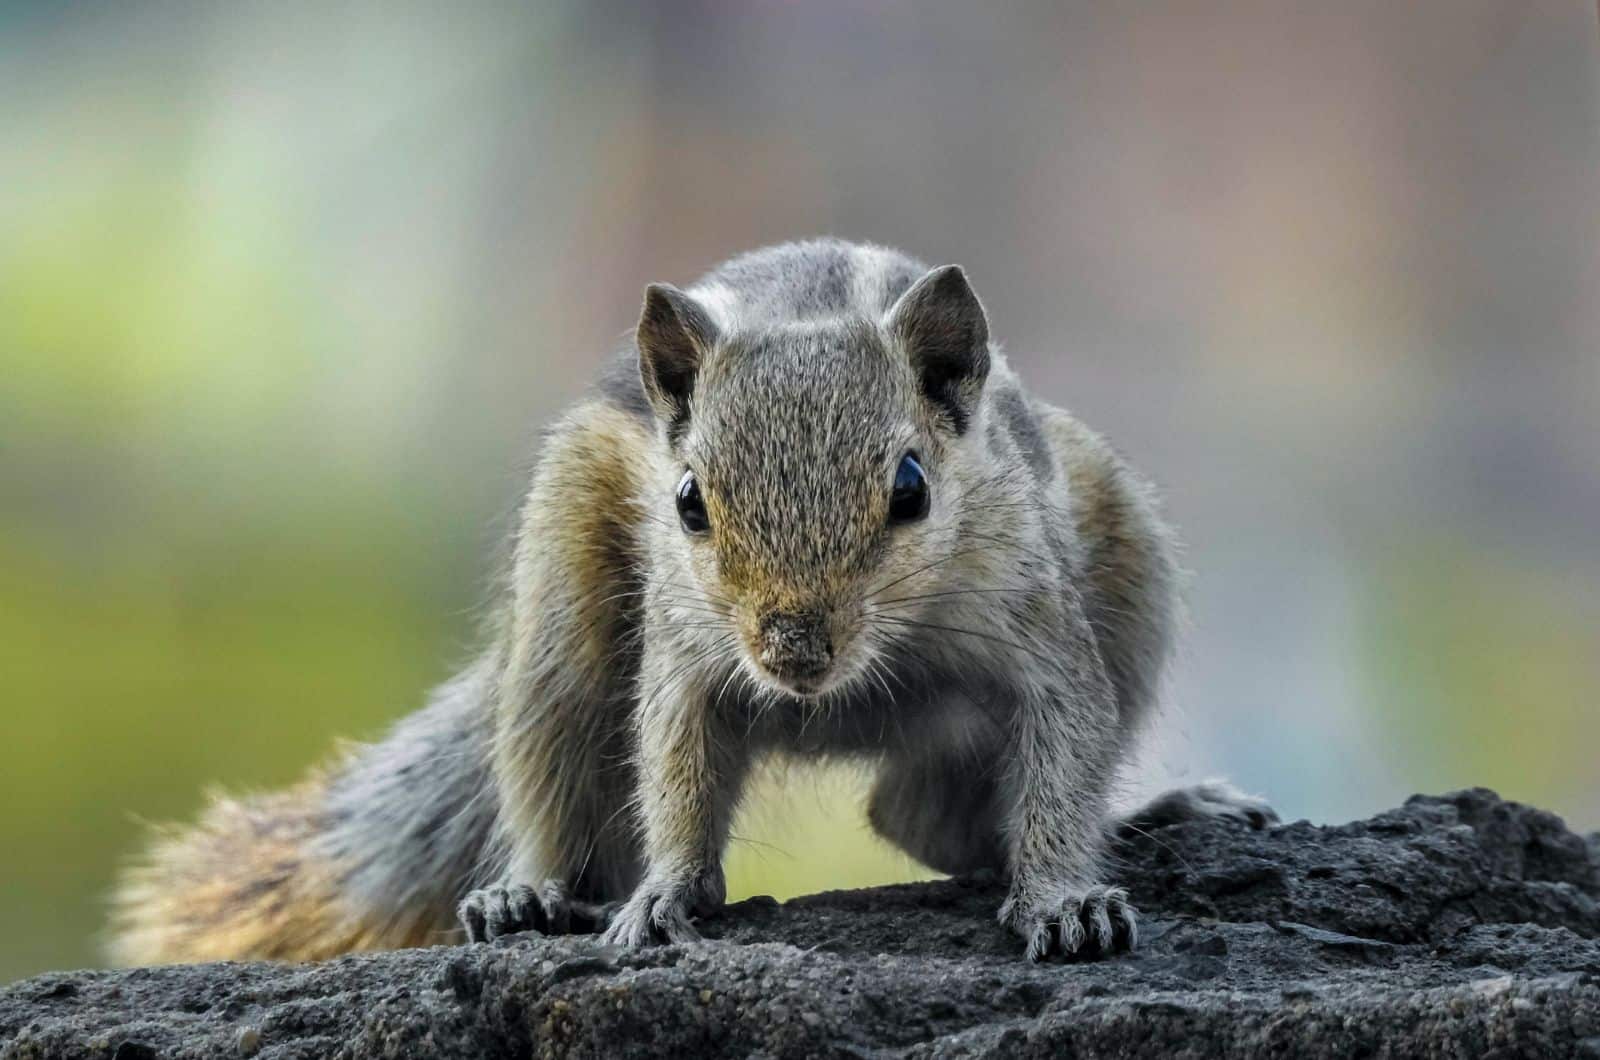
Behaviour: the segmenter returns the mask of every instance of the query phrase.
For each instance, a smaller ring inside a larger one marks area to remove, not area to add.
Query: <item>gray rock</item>
[[[1260,833],[1222,822],[1180,824],[1120,840],[1118,877],[1133,889],[1143,913],[1140,950],[1105,960],[1030,966],[993,918],[1003,890],[994,879],[976,878],[816,895],[785,903],[753,898],[702,924],[709,942],[637,952],[608,951],[587,938],[519,937],[491,944],[357,956],[317,965],[226,964],[44,975],[0,990],[0,1058],[301,1058],[601,1056],[1239,1056],[1504,1057],[1600,1056],[1600,855],[1556,817],[1477,789],[1409,803],[1366,821],[1328,828],[1299,822]]]

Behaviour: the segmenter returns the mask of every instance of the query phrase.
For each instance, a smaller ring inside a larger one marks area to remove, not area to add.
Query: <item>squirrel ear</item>
[[[644,304],[636,333],[640,372],[644,390],[657,415],[673,429],[679,429],[687,421],[690,398],[701,361],[717,341],[718,329],[705,308],[691,296],[669,284],[651,284],[646,288]]]
[[[886,317],[888,330],[905,352],[927,398],[949,417],[956,434],[964,433],[989,371],[988,326],[984,310],[960,266],[948,265],[929,271],[898,299]]]

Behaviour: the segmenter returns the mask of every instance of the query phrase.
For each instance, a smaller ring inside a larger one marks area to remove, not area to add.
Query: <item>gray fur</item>
[[[685,291],[652,287],[638,335],[644,386],[659,419],[637,452],[627,557],[637,609],[615,631],[640,650],[600,673],[571,664],[583,637],[566,616],[577,604],[571,571],[549,562],[548,541],[575,533],[570,523],[543,520],[549,508],[571,513],[536,480],[514,579],[516,641],[501,685],[496,758],[515,887],[551,878],[585,887],[590,899],[630,898],[611,921],[607,937],[623,944],[694,937],[689,917],[722,901],[721,855],[750,765],[763,754],[873,756],[883,763],[868,811],[877,831],[933,866],[953,870],[996,864],[1014,880],[1002,917],[1036,957],[1092,941],[1103,949],[1132,942],[1133,918],[1119,892],[1097,883],[1108,790],[1134,730],[1152,708],[1176,613],[1174,548],[1144,485],[1091,433],[1060,411],[1030,402],[989,336],[982,308],[959,268],[932,270],[886,249],[818,241],[762,250],[727,263]],[[902,453],[913,448],[930,474],[934,501],[926,523],[887,526],[887,487]],[[672,497],[686,466],[700,482],[714,530],[704,541],[678,530]],[[582,739],[557,756],[547,747],[581,716],[626,756],[603,781]],[[553,436],[547,469],[587,459],[598,443],[582,412]],[[509,905],[505,888],[464,908],[472,922]],[[620,814],[630,826],[596,843],[595,826]],[[617,408],[637,416],[631,389],[613,387]]]
[[[1018,387],[1000,390],[995,396],[995,405],[999,416],[991,424],[991,430],[998,432],[1006,431],[1039,481],[1048,484],[1054,477],[1055,467],[1050,448],[1043,434],[1038,418],[1029,406],[1027,398]],[[998,449],[1006,443],[999,437],[991,437],[991,444]]]
[[[854,308],[855,277],[858,267],[856,249],[852,244],[832,239],[820,239],[771,247],[741,255],[717,267],[695,285],[691,292],[704,297],[707,291],[727,290],[738,304],[735,320],[748,327],[844,315]]]
[[[444,934],[454,927],[455,906],[462,893],[495,878],[503,869],[492,842],[498,808],[489,771],[488,749],[491,726],[488,697],[495,674],[494,658],[487,656],[435,691],[426,707],[398,723],[384,741],[358,749],[333,780],[325,797],[326,827],[313,853],[340,867],[350,901],[382,921],[413,918],[426,909]]]
[[[607,929],[611,942],[692,938],[689,914],[721,900],[721,853],[750,761],[761,753],[873,755],[885,763],[870,809],[877,830],[931,864],[961,869],[1000,859],[1014,882],[1001,919],[1025,938],[1029,955],[1132,942],[1133,918],[1119,891],[1097,884],[1108,791],[1132,732],[1151,709],[1176,610],[1173,550],[1140,482],[1095,438],[1055,409],[1035,414],[1000,353],[989,345],[983,311],[959,269],[947,266],[905,285],[913,266],[888,252],[817,243],[772,249],[732,262],[689,290],[719,326],[717,342],[698,352],[687,418],[664,422],[643,508],[646,586],[635,733],[644,878]],[[934,481],[934,510],[924,525],[886,526],[887,484],[901,453],[915,448]],[[824,678],[801,682],[770,660],[772,623],[803,614],[807,659],[830,659]],[[688,466],[700,483],[714,529],[708,542],[677,532],[667,487]],[[1084,470],[1091,495],[1082,498],[1053,471],[1059,462]]]
[[[1116,823],[1119,829],[1134,832],[1144,832],[1188,821],[1214,819],[1234,820],[1258,830],[1280,823],[1276,811],[1263,799],[1244,793],[1225,780],[1212,779],[1190,787],[1171,790],[1156,797],[1137,811]]]
[[[637,349],[631,346],[608,359],[602,370],[595,387],[601,399],[646,423],[650,422],[654,412],[642,384]]]

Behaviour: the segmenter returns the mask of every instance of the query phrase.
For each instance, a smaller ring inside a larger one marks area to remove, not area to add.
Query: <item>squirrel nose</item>
[[[795,679],[815,678],[826,672],[832,661],[833,649],[822,615],[812,612],[775,612],[764,616],[759,623],[760,663],[779,677]]]

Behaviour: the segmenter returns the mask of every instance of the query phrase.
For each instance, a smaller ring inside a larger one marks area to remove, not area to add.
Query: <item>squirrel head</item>
[[[821,695],[864,674],[874,656],[910,634],[911,598],[943,586],[962,540],[958,530],[972,485],[994,471],[983,464],[982,417],[991,358],[985,314],[962,269],[953,265],[931,270],[904,292],[882,316],[811,319],[756,329],[720,325],[708,306],[668,284],[648,287],[637,336],[642,381],[662,439],[649,520],[662,600],[677,624],[720,646],[760,686],[792,695]]]

